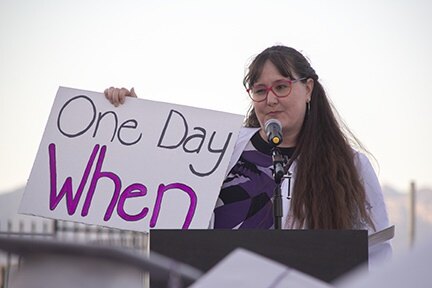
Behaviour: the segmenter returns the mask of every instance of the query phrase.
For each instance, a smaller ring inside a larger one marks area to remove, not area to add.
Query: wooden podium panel
[[[355,267],[368,261],[368,235],[366,230],[150,230],[150,250],[193,266],[203,271],[207,271],[211,268],[237,247],[241,247],[255,252],[280,263],[325,281],[330,282]]]

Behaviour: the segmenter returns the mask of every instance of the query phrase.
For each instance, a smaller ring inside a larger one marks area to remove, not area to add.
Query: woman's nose
[[[278,98],[271,89],[267,92],[267,104],[272,105],[270,104],[274,104],[278,102]]]

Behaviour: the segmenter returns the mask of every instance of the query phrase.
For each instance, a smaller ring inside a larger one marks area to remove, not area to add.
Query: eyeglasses
[[[246,90],[250,98],[255,102],[261,102],[267,99],[268,93],[271,91],[279,98],[287,97],[290,93],[292,88],[292,84],[306,79],[306,77],[298,79],[290,80],[280,80],[275,82],[272,86],[268,87],[264,85],[256,85]]]

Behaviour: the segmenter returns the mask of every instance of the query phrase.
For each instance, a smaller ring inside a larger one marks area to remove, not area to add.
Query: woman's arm
[[[375,231],[369,226],[369,234],[380,231],[390,226],[386,207],[381,187],[375,172],[368,158],[363,153],[357,153],[356,165],[363,183],[366,195],[366,199],[368,203],[368,207],[367,208],[370,214],[372,220],[375,226]],[[392,248],[390,240],[369,248],[369,267],[370,271],[373,271],[375,267],[380,265],[384,261],[390,260],[392,255]]]

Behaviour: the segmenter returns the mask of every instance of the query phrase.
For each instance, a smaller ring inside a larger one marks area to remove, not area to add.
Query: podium
[[[164,255],[172,259],[195,267],[205,272],[209,270],[233,250],[239,247],[249,250],[326,282],[330,282],[361,264],[368,263],[368,234],[366,230],[150,230],[150,259],[152,253]]]

